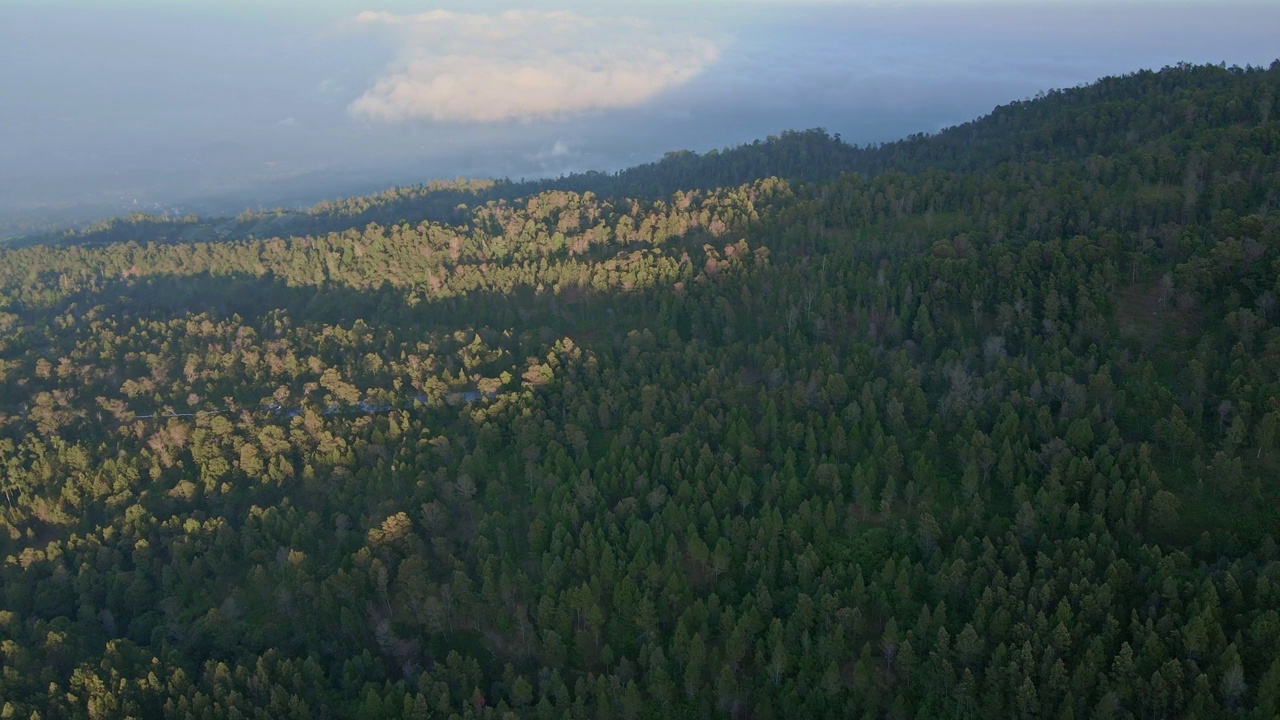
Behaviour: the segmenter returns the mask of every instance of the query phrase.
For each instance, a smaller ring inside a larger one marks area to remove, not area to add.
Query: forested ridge
[[[680,155],[585,186],[484,198],[497,184],[444,185],[450,216],[388,196],[320,207],[308,232],[200,243],[143,228],[136,241],[48,244],[0,253],[0,717],[733,718],[1276,718],[1280,711],[1280,138],[1280,62],[1267,69],[1185,65],[1119,77],[1003,107],[972,124],[830,159],[826,132],[795,133],[711,157]],[[723,168],[783,167],[798,146],[815,149],[811,170],[741,176]],[[369,223],[383,200],[398,218]]]

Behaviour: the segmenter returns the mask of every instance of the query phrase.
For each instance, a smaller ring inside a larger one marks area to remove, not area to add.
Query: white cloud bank
[[[710,40],[658,29],[648,22],[629,18],[591,18],[568,12],[511,11],[494,14],[467,14],[439,10],[413,15],[397,15],[385,12],[362,12],[356,19],[360,25],[387,31],[400,45],[400,56],[375,84],[349,106],[357,118],[389,122],[417,119],[440,121],[483,122],[556,118],[597,110],[637,106],[667,89],[686,83],[719,58],[718,46]]]

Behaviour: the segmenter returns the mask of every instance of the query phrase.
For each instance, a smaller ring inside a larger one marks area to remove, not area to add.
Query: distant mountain
[[[70,232],[31,237],[24,243],[99,244],[131,240],[142,242],[172,242],[325,233],[375,223],[386,225],[427,220],[456,224],[467,222],[470,208],[493,201],[511,201],[551,190],[591,193],[607,198],[662,198],[681,190],[730,187],[772,176],[805,181],[829,179],[856,166],[856,159],[868,152],[843,142],[820,128],[804,131],[789,131],[734,148],[700,154],[686,150],[667,153],[661,160],[613,173],[588,172],[551,179],[516,182],[483,180],[437,181],[393,188],[378,193],[322,202],[304,211],[281,210],[245,213],[235,218],[160,218],[140,212]]]
[[[603,198],[662,199],[680,191],[731,187],[769,177],[813,183],[853,172],[868,176],[889,172],[916,174],[930,170],[972,172],[1010,163],[1070,161],[1129,153],[1174,156],[1204,133],[1245,132],[1270,118],[1280,92],[1280,61],[1267,69],[1182,64],[1157,71],[1145,70],[998,106],[988,115],[935,134],[917,134],[885,145],[858,147],[820,128],[801,131],[789,130],[749,144],[701,154],[687,150],[668,152],[662,159],[613,173],[587,172],[551,179],[515,182],[507,180],[437,181],[393,188],[374,194],[322,202],[304,211],[249,212],[235,218],[198,218],[164,219],[138,213],[71,232],[25,238],[23,243],[98,244],[128,240],[143,242],[202,241],[313,234],[361,228],[372,222],[384,225],[430,221],[465,225],[472,208],[492,201],[513,201],[550,190],[592,193]]]

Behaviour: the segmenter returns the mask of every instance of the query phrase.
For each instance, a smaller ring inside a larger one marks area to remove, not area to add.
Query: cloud
[[[565,117],[597,110],[638,106],[668,89],[687,83],[720,57],[717,45],[710,40],[654,27],[650,22],[631,18],[591,18],[568,12],[511,11],[485,15],[437,11],[402,16],[385,12],[360,12],[356,23],[389,34],[400,47],[399,57],[372,86],[348,108],[357,118],[388,122],[422,119],[447,122],[487,122]]]
[[[563,139],[556,139],[551,145],[543,148],[533,153],[525,154],[529,160],[543,161],[560,159],[568,156],[578,154]]]

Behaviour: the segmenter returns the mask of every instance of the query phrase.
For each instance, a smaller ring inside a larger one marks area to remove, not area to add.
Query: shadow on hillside
[[[412,343],[415,333],[469,331],[484,328],[520,334],[531,331],[543,342],[567,335],[580,344],[607,339],[619,345],[631,331],[647,328],[666,338],[666,329],[675,329],[683,342],[698,337],[719,338],[724,328],[714,309],[720,294],[712,289],[718,283],[738,281],[732,273],[723,273],[705,283],[693,283],[679,291],[670,284],[603,287],[580,284],[558,291],[520,280],[507,293],[484,290],[463,292],[450,296],[432,296],[427,289],[385,285],[367,289],[332,281],[314,285],[293,284],[270,272],[259,275],[245,273],[176,275],[154,274],[106,280],[93,289],[77,292],[43,306],[11,306],[30,328],[57,324],[70,311],[74,316],[101,305],[100,317],[110,317],[131,331],[141,322],[162,322],[206,314],[213,319],[238,319],[243,325],[260,327],[273,336],[271,315],[278,313],[281,326],[328,325],[348,327],[359,319],[376,331],[382,328],[393,330],[397,343]],[[753,270],[755,284],[770,282],[758,273],[775,273],[776,268]],[[692,245],[688,237],[681,245]]]
[[[436,329],[480,327],[511,328],[528,321],[535,327],[551,320],[588,323],[599,316],[612,315],[607,309],[634,306],[622,299],[651,298],[671,293],[653,288],[600,291],[580,287],[558,295],[518,283],[510,293],[475,291],[447,297],[431,297],[423,290],[385,285],[375,288],[362,288],[335,282],[312,285],[289,284],[275,274],[200,274],[190,275],[150,275],[109,281],[94,290],[77,292],[45,307],[16,308],[27,322],[37,322],[61,316],[74,307],[82,310],[102,304],[108,316],[131,323],[144,319],[157,321],[205,313],[214,318],[238,317],[246,324],[256,324],[279,310],[295,326],[306,321],[345,326],[359,319],[372,326],[385,325],[401,328]]]

